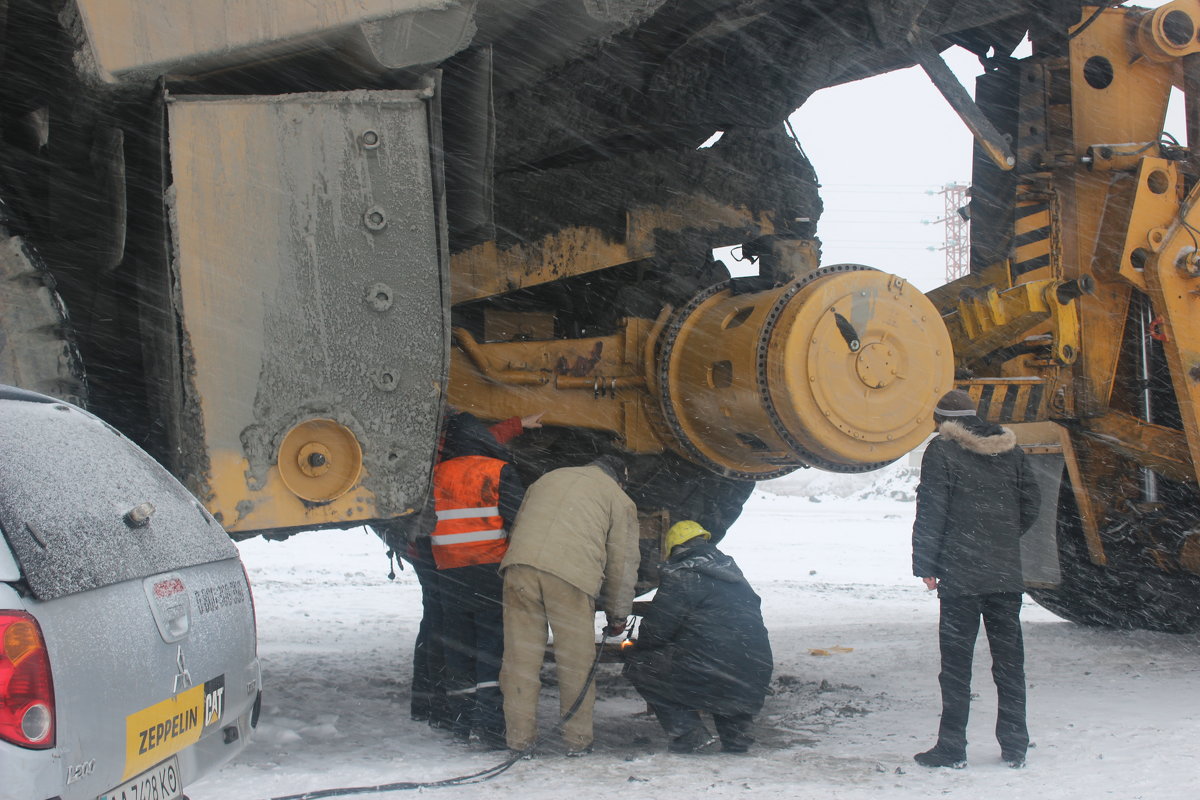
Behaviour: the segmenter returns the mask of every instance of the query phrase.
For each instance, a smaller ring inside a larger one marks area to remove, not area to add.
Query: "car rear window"
[[[32,592],[39,599],[46,600],[124,581],[236,556],[238,551],[223,529],[165,469],[119,433],[92,415],[61,403],[39,403],[0,399],[0,526]],[[129,512],[147,502],[155,508],[144,525],[125,521]]]

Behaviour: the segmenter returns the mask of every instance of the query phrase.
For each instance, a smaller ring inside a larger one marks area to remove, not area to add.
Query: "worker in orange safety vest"
[[[440,586],[445,667],[445,684],[452,731],[460,741],[468,741],[474,732],[486,746],[501,750],[506,744],[499,674],[503,650],[502,580],[497,567],[507,551],[508,535],[525,491],[506,450],[477,418],[464,412],[448,420],[442,459],[434,469],[433,487],[436,523],[430,540]]]
[[[396,542],[392,546],[413,566],[422,590],[422,617],[414,645],[410,706],[410,716],[415,721],[426,721],[434,728],[452,728],[452,722],[446,701],[440,577],[432,553],[431,536],[436,522],[431,495],[419,514],[393,521],[389,526],[376,525],[377,529],[384,528],[385,541]],[[505,445],[525,432],[542,428],[543,411],[521,417],[512,417],[488,426],[488,430],[501,445]],[[450,408],[438,437],[438,462],[442,460],[446,424],[461,412]]]

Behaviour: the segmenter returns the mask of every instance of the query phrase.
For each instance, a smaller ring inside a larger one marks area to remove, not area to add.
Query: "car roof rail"
[[[11,400],[41,403],[60,403],[65,402],[55,398],[35,392],[4,384],[0,384],[0,400]]]

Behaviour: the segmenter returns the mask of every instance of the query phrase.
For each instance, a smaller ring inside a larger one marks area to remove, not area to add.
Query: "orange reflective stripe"
[[[431,539],[435,563],[439,569],[500,562],[507,548],[507,536],[498,512],[500,474],[507,462],[482,456],[465,456],[440,462],[434,469],[434,488],[435,512],[438,520]]]

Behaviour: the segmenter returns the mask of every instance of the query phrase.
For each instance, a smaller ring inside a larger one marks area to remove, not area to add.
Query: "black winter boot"
[[[754,743],[754,738],[750,733],[753,720],[753,715],[746,713],[741,714],[729,715],[714,714],[714,720],[718,734],[722,743],[722,752],[739,754],[746,753],[750,745]]]
[[[668,745],[668,751],[676,754],[691,753],[696,753],[701,751],[717,739],[702,725],[680,736],[672,738]]]
[[[920,765],[933,768],[942,767],[960,769],[967,767],[965,752],[953,752],[947,749],[943,749],[939,744],[927,751],[914,755],[914,760]]]

